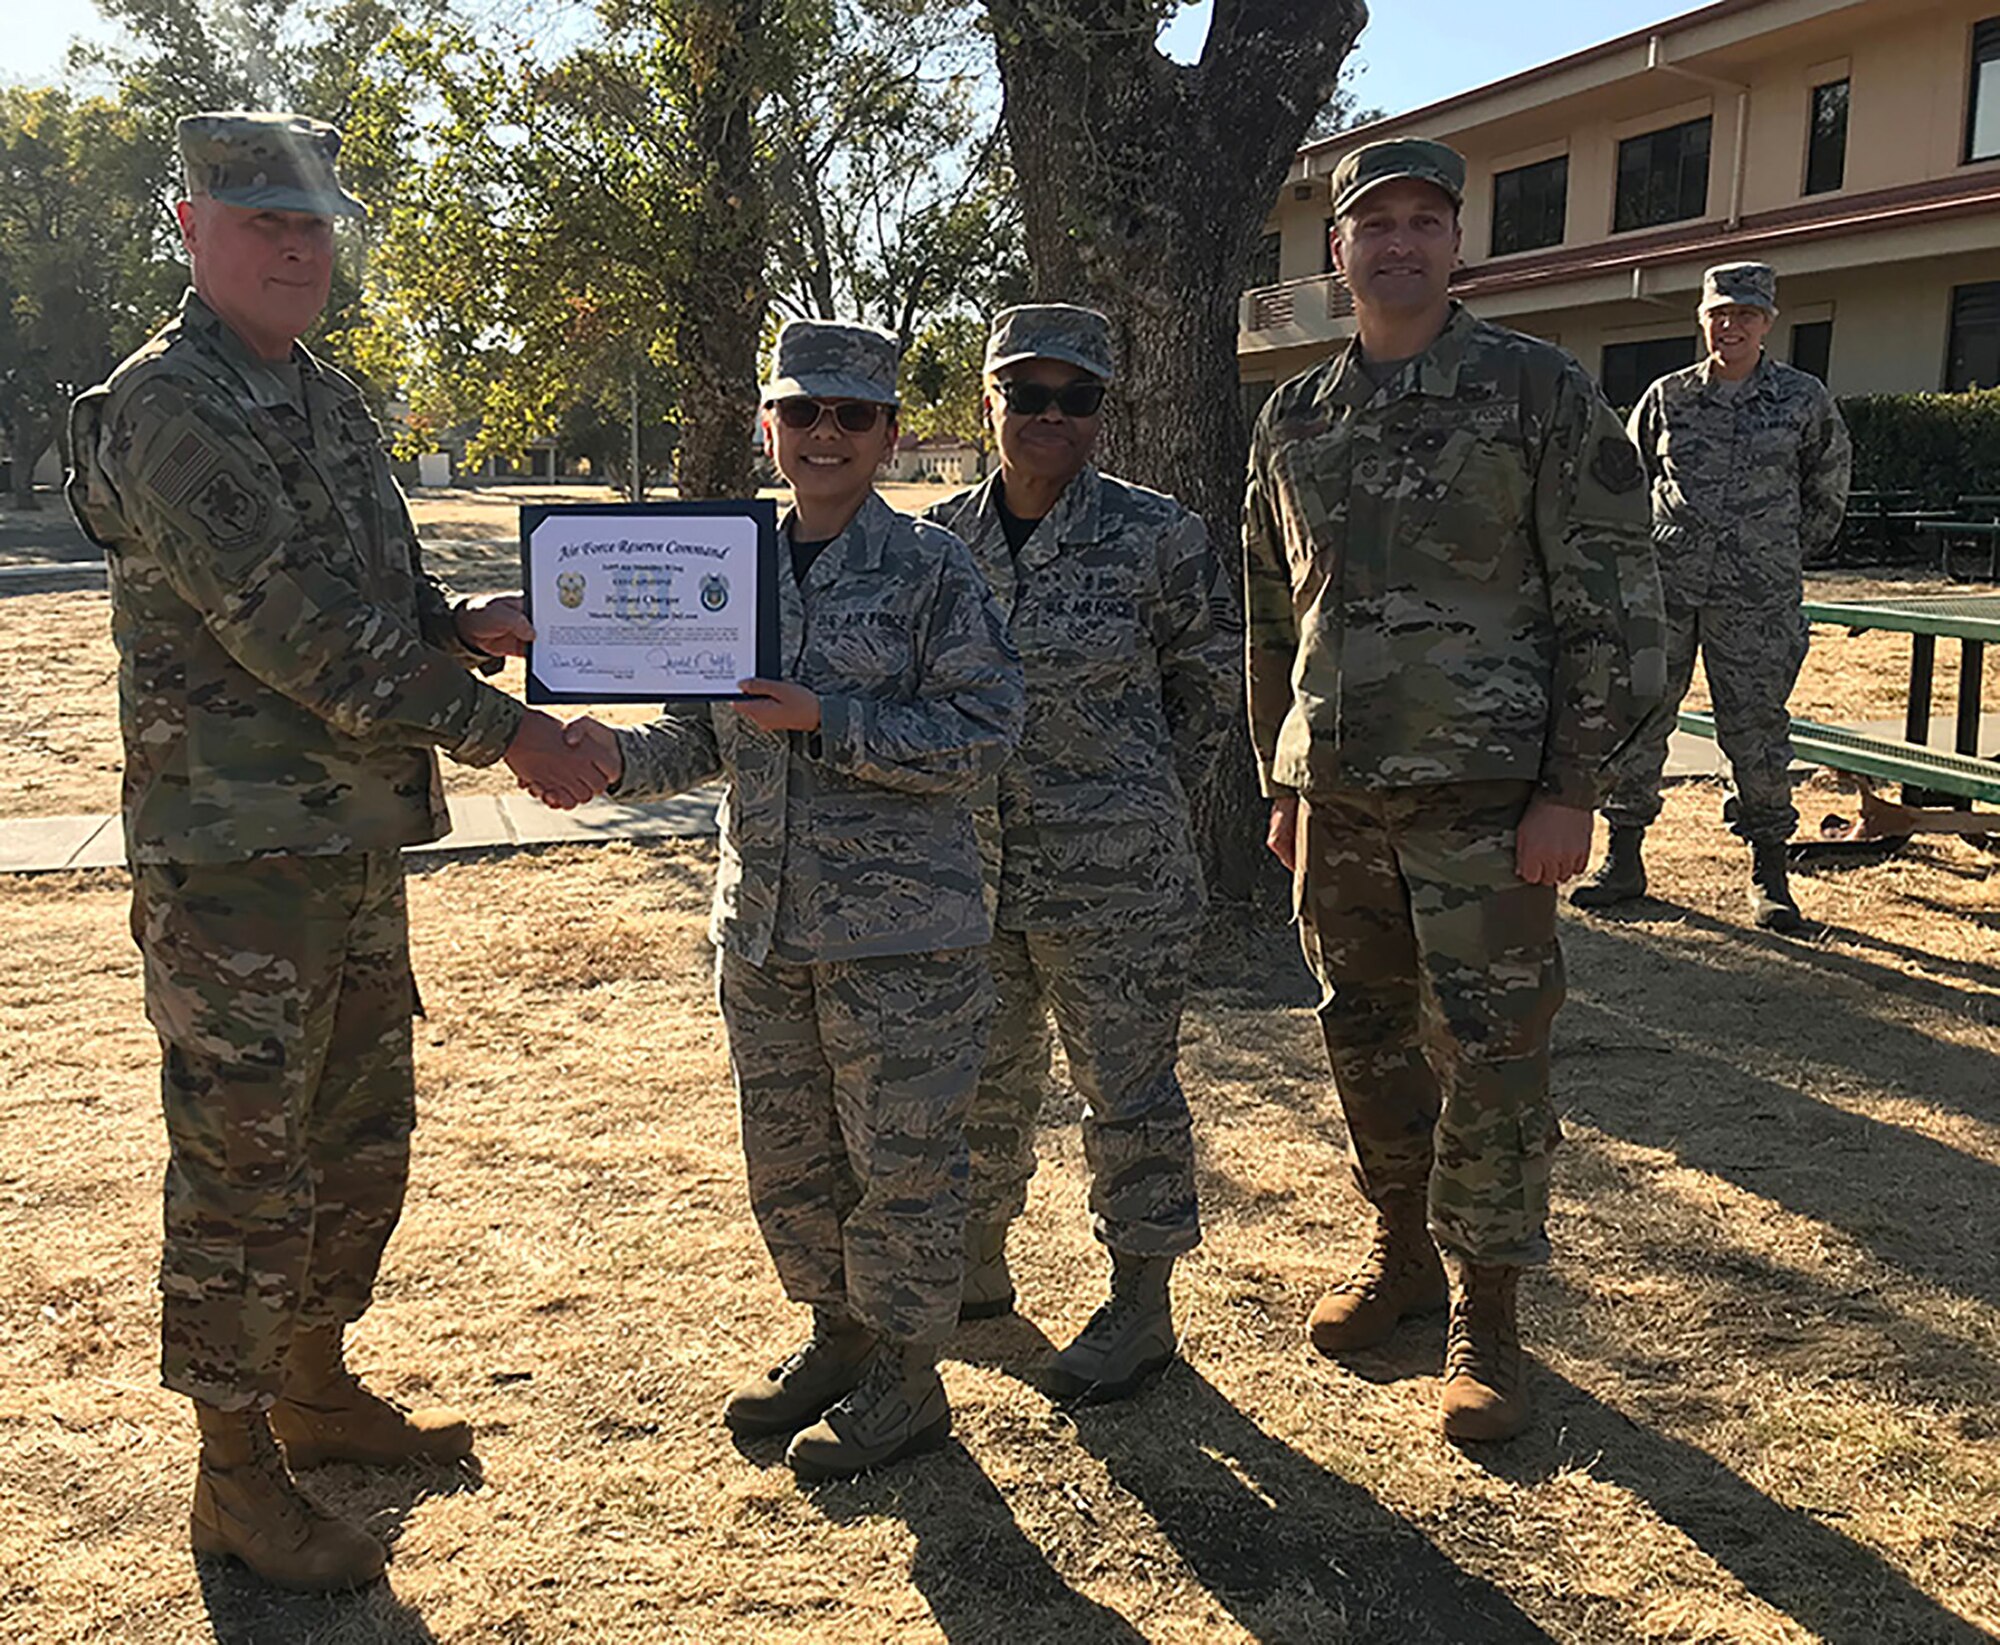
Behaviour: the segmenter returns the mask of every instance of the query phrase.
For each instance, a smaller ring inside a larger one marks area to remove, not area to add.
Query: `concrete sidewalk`
[[[715,834],[720,787],[709,787],[669,801],[641,805],[599,800],[570,812],[552,811],[523,794],[462,796],[449,799],[452,831],[440,841],[410,848],[411,856],[532,846],[705,836]],[[0,820],[0,872],[21,874],[118,867],[124,863],[124,841],[118,817],[113,815]]]

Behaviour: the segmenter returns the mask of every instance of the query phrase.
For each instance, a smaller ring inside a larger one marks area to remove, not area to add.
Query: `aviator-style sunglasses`
[[[1008,410],[1014,414],[1027,417],[1041,416],[1053,403],[1065,417],[1081,419],[1093,416],[1100,410],[1106,385],[1092,381],[1073,382],[1058,388],[1027,381],[1000,379],[998,386]]]
[[[823,416],[831,413],[840,430],[853,434],[864,434],[874,429],[886,408],[878,402],[850,400],[832,402],[806,397],[789,397],[777,401],[774,408],[778,419],[790,429],[805,431],[817,428]]]

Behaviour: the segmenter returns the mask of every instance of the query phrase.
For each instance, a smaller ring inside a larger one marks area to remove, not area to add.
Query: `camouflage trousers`
[[[1441,1248],[1477,1261],[1515,1265],[1544,1261],[1551,1156],[1560,1134],[1549,1096],[1549,1033],[1564,995],[1554,887],[1526,884],[1515,873],[1515,832],[1533,786],[1519,781],[1470,783],[1311,795],[1300,808],[1297,887],[1303,952],[1323,987],[1318,1015],[1350,1134],[1357,1182],[1371,1203],[1399,1194],[1426,1195],[1430,1229]]]
[[[977,948],[809,964],[770,960],[757,966],[723,949],[718,957],[718,990],[737,1095],[751,1204],[785,1292],[795,1302],[846,1310],[881,1336],[902,1343],[941,1343],[956,1324],[962,1281],[967,1165],[963,1128],[985,1047],[993,991],[984,951]]]
[[[1613,785],[1602,810],[1612,825],[1646,827],[1660,815],[1662,777],[1678,709],[1689,687],[1697,651],[1701,656],[1713,706],[1718,743],[1728,762],[1738,801],[1731,830],[1748,841],[1789,839],[1797,823],[1789,772],[1793,756],[1787,705],[1809,645],[1809,623],[1794,601],[1770,607],[1682,606],[1669,602],[1667,610],[1667,693],[1612,766]]]
[[[1180,1023],[1192,947],[1192,935],[1160,930],[996,930],[990,950],[997,1000],[991,1043],[966,1128],[972,1175],[972,1220],[1007,1223],[1021,1215],[1035,1166],[1035,1130],[1051,1076],[1051,1014],[1060,1033],[1072,1080],[1083,1097],[1082,1140],[1091,1175],[1089,1206],[1094,1237],[1112,1249],[1138,1255],[1178,1255],[1200,1243],[1189,1108],[1176,1071]]]
[[[134,868],[133,929],[143,954],[146,1009],[163,1049],[162,1098],[169,1148],[164,1190],[162,1373],[165,1387],[226,1410],[266,1407],[277,1397],[294,1325],[346,1323],[363,1314],[403,1201],[415,1113],[411,1021],[415,1003],[400,852],[280,857],[216,864],[143,864]]]

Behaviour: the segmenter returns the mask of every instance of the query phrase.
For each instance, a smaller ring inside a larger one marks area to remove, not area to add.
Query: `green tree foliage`
[[[102,377],[154,324],[176,283],[164,278],[152,252],[157,237],[144,172],[145,145],[132,112],[100,98],[76,100],[62,90],[0,88],[0,419],[11,461],[15,505],[33,508],[32,470],[57,433],[67,398]]]
[[[902,419],[907,430],[921,437],[953,437],[970,441],[983,455],[991,446],[991,433],[982,404],[984,382],[981,367],[988,322],[978,315],[964,312],[941,317],[925,327],[905,354],[903,365],[904,410]]]

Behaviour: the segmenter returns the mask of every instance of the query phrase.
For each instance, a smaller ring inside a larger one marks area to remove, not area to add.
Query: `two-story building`
[[[1483,317],[1560,343],[1596,372],[1613,403],[1630,406],[1652,379],[1697,358],[1696,306],[1703,269],[1718,262],[1755,258],[1778,269],[1783,314],[1770,346],[1776,354],[1821,375],[1839,395],[2000,385],[2000,0],[1722,0],[1466,93],[1301,149],[1269,219],[1256,284],[1242,296],[1238,361],[1249,407],[1353,335],[1352,304],[1327,254],[1330,172],[1348,149],[1381,138],[1418,134],[1451,143],[1468,158],[1462,262],[1453,289]]]

